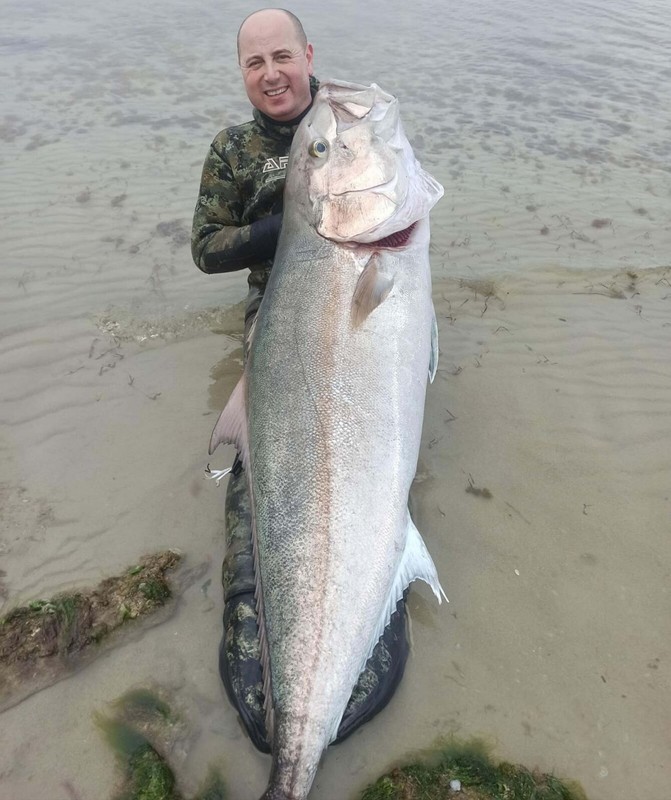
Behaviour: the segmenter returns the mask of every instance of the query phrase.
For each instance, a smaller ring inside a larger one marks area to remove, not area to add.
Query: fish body
[[[356,681],[407,585],[417,577],[428,581],[440,601],[442,590],[430,557],[407,511],[408,495],[418,459],[427,380],[437,363],[437,336],[431,296],[428,211],[443,191],[418,165],[400,125],[396,99],[377,88],[333,82],[323,85],[295,136],[289,162],[282,231],[269,283],[253,331],[245,372],[214,430],[211,449],[221,441],[234,441],[242,452],[252,497],[260,636],[273,764],[265,799],[300,800],[308,795],[323,750],[332,741]]]

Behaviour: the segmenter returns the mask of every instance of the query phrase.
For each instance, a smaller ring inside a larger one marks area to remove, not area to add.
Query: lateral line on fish
[[[326,436],[327,432],[323,424],[319,407],[311,385],[308,379],[304,361],[300,350],[301,342],[296,331],[294,331],[294,340],[296,344],[296,351],[300,365],[306,389],[310,397],[315,413],[315,417],[323,435]]]
[[[292,256],[292,260],[296,263],[311,263],[319,261],[324,261],[330,258],[330,252],[326,249],[316,252],[305,249],[305,251],[293,251]]]

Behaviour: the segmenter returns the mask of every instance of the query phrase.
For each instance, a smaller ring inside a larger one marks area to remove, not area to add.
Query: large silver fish
[[[402,128],[396,99],[378,87],[333,82],[322,85],[293,140],[285,189],[283,225],[271,277],[254,327],[246,369],[213,431],[210,452],[221,442],[237,444],[247,471],[253,508],[259,618],[268,726],[274,758],[266,799],[299,800],[308,796],[322,752],[334,738],[355,683],[407,585],[418,577],[427,581],[440,601],[442,591],[433,562],[408,512],[408,494],[417,466],[427,379],[435,374],[438,350],[429,265],[429,211],[442,195],[442,187],[420,168]]]

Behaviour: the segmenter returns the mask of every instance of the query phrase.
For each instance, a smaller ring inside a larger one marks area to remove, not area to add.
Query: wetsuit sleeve
[[[281,214],[273,215],[248,225],[241,224],[244,207],[232,169],[225,157],[212,143],[203,168],[199,194],[194,215],[191,244],[194,262],[204,272],[209,274],[234,271],[246,268],[263,268],[262,261],[273,258],[281,224]]]

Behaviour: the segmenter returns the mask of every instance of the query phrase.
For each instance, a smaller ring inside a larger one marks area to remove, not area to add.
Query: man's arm
[[[261,268],[263,262],[273,257],[278,239],[282,215],[276,214],[263,218],[248,225],[240,225],[244,207],[230,164],[212,143],[204,164],[199,195],[194,215],[192,234],[192,255],[195,263],[202,271],[210,274],[239,270],[245,268]]]

